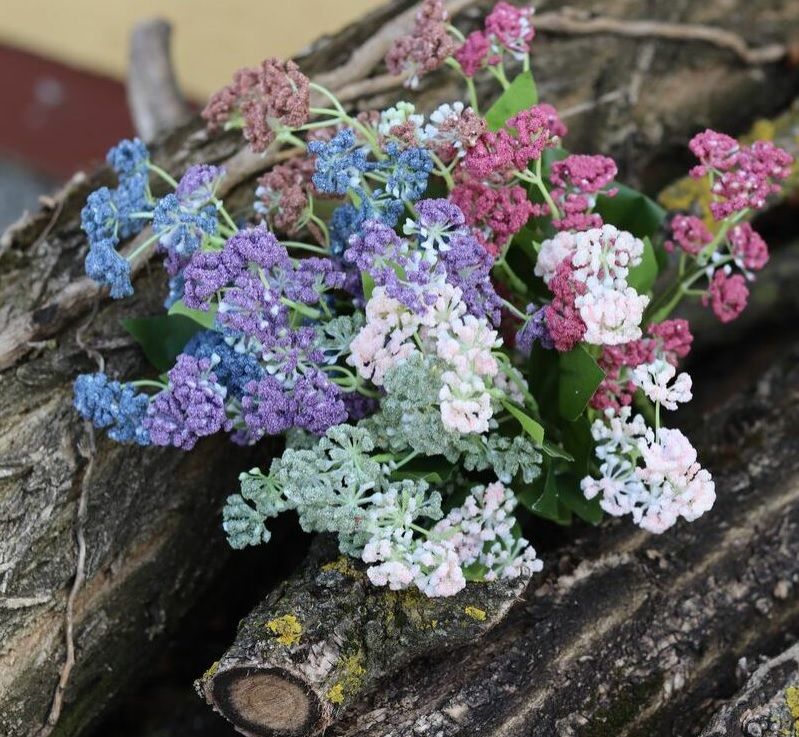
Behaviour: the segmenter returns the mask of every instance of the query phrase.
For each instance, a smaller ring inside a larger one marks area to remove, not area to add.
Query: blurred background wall
[[[0,229],[36,203],[36,197],[79,168],[88,167],[101,160],[110,144],[134,131],[127,111],[124,84],[130,30],[137,21],[157,16],[169,19],[173,25],[173,56],[178,78],[186,95],[199,106],[241,66],[254,65],[267,56],[292,56],[321,35],[336,31],[381,4],[383,0],[134,0],[0,0],[0,99],[4,110],[0,118]]]

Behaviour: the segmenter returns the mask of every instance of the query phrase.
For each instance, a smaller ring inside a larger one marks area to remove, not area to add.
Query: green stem
[[[167,389],[167,384],[160,382],[152,380],[137,380],[135,381],[129,382],[131,386],[138,387],[150,387],[157,388],[160,390]]]
[[[325,255],[327,255],[327,250],[319,246],[300,242],[290,241],[280,241],[286,248],[295,248]]]
[[[177,188],[178,182],[170,175],[164,170],[160,167],[156,165],[149,161],[148,167],[152,171],[174,188]]]
[[[160,238],[160,234],[155,234],[148,238],[141,244],[130,254],[126,258],[130,263],[148,247],[155,242]]]
[[[526,297],[528,291],[526,283],[517,275],[515,273],[507,263],[504,257],[496,261],[493,268],[500,271],[504,275],[506,282],[513,290]]]
[[[526,321],[529,316],[522,312],[516,307],[511,303],[504,299],[501,299],[503,306],[510,312],[520,319]]]
[[[238,232],[238,228],[236,224],[230,215],[225,208],[223,202],[217,198],[215,201],[215,205],[218,211],[222,216],[223,219],[232,231],[231,235]]]
[[[437,155],[432,150],[428,150],[428,153],[434,161],[436,168],[435,173],[443,178],[449,191],[453,190],[455,185],[454,180],[450,171]]]

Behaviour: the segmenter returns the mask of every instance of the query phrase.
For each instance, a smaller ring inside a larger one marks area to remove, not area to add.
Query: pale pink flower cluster
[[[549,284],[564,262],[568,265],[573,281],[585,286],[575,290],[574,304],[585,327],[583,341],[599,345],[619,345],[641,338],[640,324],[649,298],[638,294],[626,281],[630,269],[641,263],[644,246],[641,240],[610,225],[581,232],[562,232],[542,243],[534,273]]]
[[[463,433],[483,433],[488,431],[493,412],[491,397],[492,379],[498,374],[499,366],[491,351],[501,345],[501,340],[485,319],[466,314],[460,289],[447,284],[437,286],[437,299],[420,315],[411,311],[398,301],[386,295],[384,287],[375,288],[366,307],[366,324],[351,343],[348,361],[362,376],[378,386],[382,385],[387,370],[420,350],[443,360],[447,367],[442,376],[443,383],[439,395],[441,415],[445,427]]]
[[[715,486],[711,476],[697,461],[697,452],[682,432],[678,430],[662,428],[655,432],[648,428],[640,415],[631,418],[631,409],[625,406],[617,413],[610,409],[606,410],[604,419],[597,419],[592,426],[592,435],[596,443],[596,454],[600,462],[600,478],[585,477],[580,484],[584,494],[589,500],[600,496],[600,507],[613,516],[632,515],[634,522],[644,529],[659,535],[674,524],[680,516],[692,522],[710,509],[715,501]]]
[[[391,530],[387,537],[372,538],[363,549],[362,558],[368,564],[367,575],[373,584],[387,586],[394,590],[404,589],[413,584],[429,597],[451,596],[466,587],[464,568],[477,563],[487,570],[485,580],[510,579],[540,571],[543,565],[526,539],[514,536],[513,528],[515,520],[512,514],[516,504],[514,492],[498,482],[473,488],[462,506],[454,509],[422,538],[414,537],[409,530]]]
[[[675,366],[662,359],[658,359],[651,363],[641,364],[632,371],[632,379],[635,384],[640,387],[651,401],[669,410],[676,410],[679,403],[685,403],[692,399],[692,381],[690,375],[684,372],[677,375]]]

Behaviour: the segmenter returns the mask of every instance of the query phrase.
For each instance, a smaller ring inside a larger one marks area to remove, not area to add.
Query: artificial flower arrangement
[[[117,245],[150,224],[153,234],[140,245],[162,253],[169,282],[166,317],[130,321],[128,327],[166,372],[157,379],[120,383],[101,373],[81,375],[75,383],[75,407],[116,441],[192,449],[200,438],[224,431],[239,445],[282,435],[286,450],[267,467],[242,473],[240,491],[227,499],[222,526],[235,548],[269,541],[268,519],[294,509],[304,530],[335,533],[343,552],[362,560],[373,584],[398,589],[414,586],[430,597],[455,594],[470,580],[511,579],[543,567],[513,516],[518,507],[556,522],[626,515],[645,530],[660,534],[682,517],[691,522],[712,508],[715,484],[685,434],[662,425],[663,412],[691,399],[691,378],[677,368],[692,346],[689,325],[670,314],[685,297],[698,297],[724,323],[737,317],[747,304],[747,282],[768,262],[768,247],[748,221],[789,174],[791,156],[768,141],[745,146],[720,132],[704,131],[689,143],[699,162],[690,175],[710,182],[712,223],[692,213],[667,214],[648,198],[615,182],[617,167],[610,157],[569,154],[561,145],[567,130],[553,107],[539,102],[529,63],[533,11],[500,1],[468,38],[450,24],[440,0],[424,0],[411,34],[398,40],[386,57],[387,67],[415,87],[421,75],[447,64],[465,79],[469,101],[442,105],[425,118],[409,103],[351,116],[331,92],[309,81],[294,63],[270,58],[257,68],[241,70],[203,111],[211,129],[240,129],[255,152],[281,152],[280,162],[259,179],[251,210],[234,218],[216,192],[225,171],[213,165],[191,166],[178,181],[154,165],[141,141],[122,141],[107,156],[120,184],[91,193],[81,218],[89,245],[85,269],[118,299],[132,294],[129,262],[118,253]],[[492,74],[500,88],[496,101],[481,114],[472,81],[476,74]],[[156,200],[149,188],[152,173],[175,190]]]

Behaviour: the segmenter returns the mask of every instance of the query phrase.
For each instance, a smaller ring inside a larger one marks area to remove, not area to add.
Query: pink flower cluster
[[[718,221],[748,209],[762,209],[770,195],[779,191],[781,182],[788,178],[793,159],[788,153],[769,141],[757,141],[750,146],[742,147],[732,137],[707,129],[693,138],[688,146],[701,162],[689,172],[696,179],[710,174],[712,183],[711,190],[717,199],[710,206],[711,212]]]
[[[448,15],[442,0],[424,0],[416,15],[414,28],[411,33],[397,39],[386,55],[385,62],[390,73],[407,77],[406,86],[416,88],[422,75],[437,69],[455,50],[455,43],[447,30]]]
[[[617,410],[624,406],[630,406],[637,387],[633,379],[633,369],[642,365],[651,364],[657,360],[663,360],[675,366],[680,359],[688,355],[693,339],[687,320],[681,319],[673,319],[649,326],[648,330],[649,336],[617,346],[604,346],[598,362],[605,374],[590,403],[593,408],[600,410],[612,409]]]
[[[676,523],[680,516],[692,522],[710,509],[715,501],[715,485],[708,471],[702,468],[697,461],[697,453],[683,433],[678,430],[662,428],[655,432],[648,428],[640,414],[632,418],[630,407],[624,407],[620,411],[606,410],[604,419],[597,419],[592,426],[592,435],[596,443],[596,455],[600,462],[600,478],[585,477],[580,484],[587,499],[599,497],[601,508],[613,516],[631,514],[635,523],[644,529],[654,533],[661,533]]]
[[[466,39],[463,45],[455,52],[455,56],[466,76],[471,77],[484,67],[499,64],[504,50],[519,61],[530,51],[530,43],[534,36],[534,28],[531,21],[534,11],[531,7],[520,8],[503,1],[499,1],[485,20],[484,30],[473,31]]]
[[[442,383],[439,393],[441,417],[446,428],[463,434],[487,432],[493,413],[490,390],[500,368],[491,351],[502,345],[495,330],[491,328],[486,319],[467,314],[458,288],[445,283],[437,287],[437,297],[421,315],[411,311],[398,301],[388,296],[382,287],[375,288],[366,306],[366,324],[351,343],[348,361],[362,377],[381,387],[387,370],[419,351],[442,360],[446,367],[441,377]]]
[[[313,190],[311,179],[314,169],[313,159],[306,157],[296,157],[284,163],[276,165],[259,178],[254,209],[265,218],[271,227],[289,235],[294,235],[306,224],[309,204],[308,192]]]
[[[586,230],[592,228],[601,228],[603,221],[600,215],[592,212],[596,202],[596,195],[603,191],[608,196],[613,196],[618,192],[617,188],[606,189],[614,180],[618,171],[615,161],[609,157],[598,155],[571,155],[566,158],[553,164],[551,168],[550,181],[554,186],[550,194],[561,212],[561,217],[553,220],[553,226],[559,230]]]
[[[558,137],[566,134],[566,129],[552,106],[539,104],[510,118],[505,127],[497,131],[484,131],[465,147],[465,156],[455,172],[456,184],[449,197],[463,210],[467,221],[491,255],[499,255],[511,237],[525,225],[531,216],[545,214],[545,206],[531,204],[525,187],[512,183],[513,173],[527,168],[530,161],[540,158],[545,148],[557,145]]]
[[[416,538],[408,533],[372,538],[363,549],[362,558],[368,564],[367,575],[372,583],[399,590],[414,584],[428,597],[453,596],[467,585],[462,568],[477,564],[487,569],[485,580],[512,579],[540,571],[544,566],[527,540],[513,534],[514,520],[513,513],[516,503],[514,492],[497,481],[489,485],[474,487],[462,505],[455,508],[432,528],[424,539]]]
[[[713,239],[713,235],[701,219],[695,216],[678,214],[671,220],[672,240],[665,241],[664,248],[669,252],[673,252],[677,246],[688,255],[697,256]]]
[[[495,256],[499,254],[509,239],[523,227],[534,212],[534,207],[530,201],[524,188],[518,185],[514,185],[497,188],[473,179],[467,179],[454,187],[450,194],[450,198],[463,212],[467,222],[488,252]]]
[[[310,105],[310,94],[309,81],[295,62],[270,58],[263,61],[260,67],[239,69],[234,75],[233,82],[217,92],[211,97],[202,114],[212,129],[217,129],[241,117],[244,136],[255,152],[262,152],[273,142],[280,128],[296,129],[308,120]]]
[[[626,281],[630,269],[642,261],[643,243],[629,233],[620,231],[611,225],[580,232],[563,231],[542,243],[534,273],[541,277],[553,293],[553,301],[546,309],[547,326],[558,351],[569,351],[579,340],[598,345],[616,345],[628,343],[641,337],[640,323],[649,298],[638,294]]]
[[[739,274],[729,275],[722,269],[717,269],[713,275],[706,293],[702,298],[703,305],[710,305],[714,313],[722,323],[734,321],[744,310],[748,301],[749,291],[744,277]]]
[[[520,112],[508,119],[506,126],[497,131],[487,131],[478,140],[475,145],[468,150],[464,163],[465,170],[473,177],[480,180],[501,178],[511,175],[513,171],[524,171],[530,162],[540,158],[545,148],[557,145],[559,138],[566,134],[567,130],[552,106],[542,103]]]
[[[462,102],[457,101],[451,104],[443,104],[431,114],[423,132],[423,139],[424,145],[429,146],[444,163],[449,163],[458,158],[465,156],[467,150],[476,144],[479,139],[486,131],[486,121],[470,107],[465,107]]]

